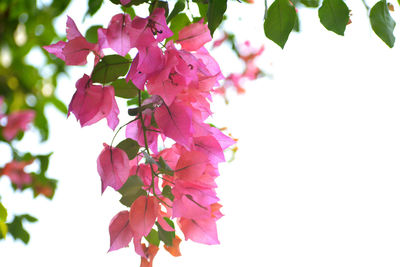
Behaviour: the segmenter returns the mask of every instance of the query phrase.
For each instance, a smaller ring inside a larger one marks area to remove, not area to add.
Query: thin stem
[[[367,10],[367,14],[369,12],[370,8],[366,2],[365,0],[361,0],[364,6]]]
[[[123,125],[119,128],[113,137],[112,141],[111,142],[110,147],[112,147],[112,145],[116,136],[122,128],[126,126],[132,122],[136,121],[138,118],[136,118]]]

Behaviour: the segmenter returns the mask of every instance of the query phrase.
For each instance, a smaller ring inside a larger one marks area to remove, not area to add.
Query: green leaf
[[[29,222],[33,222],[37,221],[37,219],[27,214],[23,214],[25,215],[15,216],[13,221],[12,222],[7,224],[8,228],[8,232],[12,235],[15,240],[19,239],[26,244],[29,242],[30,236],[28,232],[24,229],[23,224],[23,220],[28,220]]]
[[[93,25],[87,30],[85,36],[87,40],[88,41],[92,43],[97,43],[98,41],[98,29],[103,27],[100,25]]]
[[[222,22],[224,14],[227,8],[227,0],[209,0],[207,14],[208,23],[208,27],[212,36],[214,32]]]
[[[124,75],[128,72],[131,62],[130,60],[118,55],[109,55],[104,57],[94,68],[92,75],[92,81],[100,83],[107,83],[111,82],[115,80],[119,77]]]
[[[302,0],[300,1],[304,6],[312,8],[317,8],[319,6],[319,2],[321,1],[318,0]]]
[[[40,162],[40,174],[42,174],[44,175],[48,168],[49,164],[49,157],[53,154],[51,153],[50,153],[46,155],[39,155],[35,157],[38,158]]]
[[[115,96],[116,96],[129,99],[132,98],[136,97],[138,95],[138,91],[139,89],[131,82],[133,81],[128,81],[128,82],[124,79],[116,79],[112,84],[113,87],[115,92]]]
[[[5,238],[8,231],[8,227],[6,223],[1,221],[0,222],[0,239]]]
[[[100,8],[103,2],[103,0],[89,0],[88,3],[88,9],[85,16],[89,14],[89,15],[93,16]]]
[[[139,104],[138,97],[135,97],[127,101],[127,105],[129,106],[134,105],[138,106]],[[142,96],[142,101],[150,97],[150,96],[147,91],[143,91],[141,92]]]
[[[165,11],[165,17],[167,17],[169,13],[169,9],[168,2],[159,0],[154,0],[156,1],[152,1],[149,6],[149,11],[150,15],[152,13],[154,9],[159,8],[163,8]]]
[[[159,246],[160,241],[158,233],[155,229],[152,229],[148,235],[144,237],[146,238],[145,239],[151,244],[156,245],[154,246]]]
[[[344,35],[344,32],[349,21],[349,14],[350,12],[346,4],[341,0],[324,0],[321,7],[319,8],[318,13],[321,23],[327,30],[332,31],[339,35]]]
[[[266,14],[266,18],[264,22],[264,31],[266,36],[271,40],[277,44],[283,49],[291,31],[294,28],[296,19],[296,12],[294,6],[292,6],[288,0],[275,0],[272,4],[267,10]]]
[[[145,194],[146,192],[142,189],[143,183],[139,176],[135,175],[129,177],[125,183],[118,191],[122,196],[120,200],[120,202],[124,205],[128,207],[130,207],[135,200],[140,196]]]
[[[172,18],[173,18],[182,11],[184,10],[186,5],[185,4],[185,0],[178,0],[175,5],[172,11],[168,17],[166,21],[168,23],[170,22]]]
[[[170,167],[161,156],[158,161],[158,162],[157,166],[158,164],[159,170],[160,172],[165,174],[169,176],[173,176],[174,174],[174,172]]]
[[[173,201],[175,197],[174,196],[172,193],[171,188],[169,185],[168,185],[164,186],[164,187],[162,191],[162,195],[165,197],[166,197],[172,201]]]
[[[395,21],[391,17],[385,0],[381,0],[374,5],[371,9],[370,14],[370,22],[373,30],[391,49],[394,45],[395,41],[395,36],[393,35],[393,31],[396,25]]]
[[[175,237],[175,231],[165,231],[158,222],[156,222],[157,228],[158,226],[158,231],[159,239],[164,242],[167,246],[172,246],[173,244],[173,240]],[[164,217],[165,221],[173,228],[175,229],[174,223],[168,218],[166,217]]]
[[[121,6],[121,8],[124,12],[125,13],[129,14],[131,19],[133,19],[136,15],[136,13],[133,7],[129,7]]]
[[[68,110],[65,104],[55,96],[51,96],[49,99],[49,100],[54,106],[55,107],[61,112],[66,115],[68,112]]]
[[[117,146],[117,148],[124,150],[130,160],[131,160],[136,157],[137,154],[139,150],[140,146],[135,140],[128,138],[119,143]]]
[[[7,218],[7,209],[3,206],[1,202],[0,203],[0,222],[5,222]]]
[[[177,40],[179,37],[178,32],[186,26],[190,24],[190,21],[187,15],[183,13],[181,13],[177,15],[171,20],[170,27],[171,31],[175,34],[171,37],[167,39]]]
[[[205,19],[205,22],[209,21],[207,20],[207,16],[208,4],[199,2],[197,2],[197,4],[200,16]]]

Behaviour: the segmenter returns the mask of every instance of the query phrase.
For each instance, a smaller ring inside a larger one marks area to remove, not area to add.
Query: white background
[[[181,244],[182,257],[174,258],[162,250],[156,258],[153,266],[266,266],[270,267],[315,266],[400,266],[400,127],[399,44],[390,50],[370,29],[366,12],[360,1],[347,1],[353,15],[344,37],[340,37],[324,29],[319,22],[316,10],[299,10],[302,27],[301,34],[291,34],[284,51],[264,37],[262,29],[263,0],[253,5],[231,3],[229,28],[243,40],[252,39],[256,46],[264,42],[266,50],[260,62],[262,68],[273,75],[273,80],[265,78],[246,85],[247,93],[242,96],[231,96],[228,107],[216,97],[213,122],[219,126],[227,126],[238,139],[239,150],[235,162],[222,165],[218,191],[225,216],[218,223],[221,246],[206,246],[189,241]],[[9,238],[0,243],[0,266],[139,266],[139,260],[132,247],[107,254],[109,244],[108,225],[111,218],[124,207],[118,204],[118,195],[108,189],[101,197],[100,182],[96,169],[96,159],[102,148],[102,142],[110,142],[112,135],[105,122],[81,129],[72,115],[68,120],[50,107],[47,112],[51,125],[51,140],[42,148],[31,148],[39,152],[54,151],[48,175],[59,179],[59,187],[52,202],[40,197],[32,201],[30,192],[12,194],[7,178],[0,179],[0,189],[4,205],[17,214],[28,212],[39,219],[38,223],[26,225],[32,237],[28,247]],[[106,26],[115,9],[110,5],[93,19],[80,23],[87,5],[75,0],[68,13],[82,30],[95,21],[103,20]],[[77,67],[71,69],[71,77],[65,77],[59,82],[58,95],[68,103],[74,92],[74,82],[86,69]],[[224,51],[216,54],[226,74],[236,65]],[[37,141],[36,134],[28,134],[21,148]],[[59,20],[60,32],[64,31],[66,16]],[[399,21],[399,6],[395,2],[396,12],[391,14]],[[236,18],[243,11],[241,21]]]

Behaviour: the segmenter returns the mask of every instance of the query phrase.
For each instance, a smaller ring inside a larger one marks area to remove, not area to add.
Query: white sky
[[[400,56],[398,43],[390,50],[370,29],[361,1],[348,1],[353,16],[344,38],[327,31],[320,25],[316,10],[299,10],[303,29],[300,34],[291,34],[284,51],[265,38],[262,31],[263,1],[259,1],[255,6],[234,4],[228,27],[244,40],[252,38],[256,44],[265,43],[266,51],[260,64],[274,75],[274,80],[262,79],[246,85],[247,93],[243,96],[233,96],[227,107],[220,98],[215,100],[215,125],[228,127],[239,140],[239,150],[233,163],[222,165],[218,191],[225,216],[218,223],[221,246],[206,246],[189,241],[181,244],[182,257],[174,258],[162,250],[156,258],[153,266],[266,266],[270,267],[383,266],[400,266],[400,88],[398,80]],[[110,142],[112,135],[105,122],[81,129],[73,116],[67,120],[52,108],[46,110],[51,124],[51,140],[43,147],[34,151],[54,151],[48,175],[59,179],[59,186],[53,201],[48,201],[43,198],[32,200],[30,192],[15,194],[10,191],[7,179],[0,180],[3,204],[16,214],[28,212],[40,219],[38,223],[27,225],[32,238],[28,246],[10,239],[0,243],[0,258],[1,266],[139,266],[139,260],[132,247],[107,254],[109,244],[108,225],[112,217],[124,207],[118,203],[118,195],[109,190],[100,196],[100,181],[96,169],[96,159],[102,148],[102,142]],[[57,94],[68,103],[74,91],[75,80],[83,74],[84,68],[71,68],[71,78],[61,79]],[[82,25],[81,19],[87,7],[75,0],[68,14],[75,19],[82,32],[94,21],[102,19],[107,23],[113,13],[103,13]],[[225,53],[216,55],[223,69],[229,71],[233,64]],[[36,135],[28,135],[23,147],[35,141]],[[244,12],[242,21],[234,20],[238,10]],[[64,31],[66,16],[60,20],[60,31]],[[395,5],[397,11],[393,14],[399,22],[399,6]],[[398,27],[395,33],[400,36]]]

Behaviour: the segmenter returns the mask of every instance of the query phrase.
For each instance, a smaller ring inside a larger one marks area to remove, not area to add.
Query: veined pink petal
[[[129,225],[129,212],[127,211],[122,211],[115,215],[111,221],[109,226],[110,240],[110,247],[108,252],[116,250],[124,247],[128,247],[133,237],[133,234],[131,229]]]
[[[192,124],[192,114],[190,109],[183,104],[178,103],[174,102],[173,104],[168,107],[165,104],[155,110],[155,119],[159,127],[166,136],[174,140],[178,143],[184,146],[188,149],[190,149],[192,142],[192,131],[193,133]]]
[[[44,46],[43,48],[48,52],[55,55],[56,56],[64,61],[65,61],[65,57],[63,53],[63,50],[66,44],[66,42],[62,41],[60,41],[56,43],[48,46]]]
[[[188,151],[183,153],[176,164],[175,175],[178,179],[191,179],[195,180],[203,174],[209,161],[207,155],[200,151]]]
[[[189,25],[183,28],[179,33],[179,40],[176,41],[182,45],[182,49],[189,51],[196,51],[201,48],[204,44],[212,40],[212,38],[207,25],[203,23],[203,20],[200,21]]]
[[[122,150],[118,148],[112,148],[104,143],[104,148],[99,156],[97,160],[97,169],[102,181],[102,193],[108,185],[116,190],[120,189],[127,179],[129,175],[129,160],[127,154]]]
[[[128,27],[131,23],[130,14],[118,14],[113,16],[108,26],[107,33],[107,40],[110,47],[121,56],[125,56],[129,52],[131,48],[131,44],[130,39]]]
[[[217,232],[216,221],[212,218],[195,220],[191,219],[182,218],[177,221],[180,227],[185,236],[185,240],[191,239],[193,241],[209,245],[219,244]]]
[[[103,88],[104,92],[103,101],[110,101],[111,103],[111,108],[109,111],[108,115],[106,114],[105,113],[108,125],[112,130],[115,130],[119,122],[118,115],[120,112],[117,104],[115,98],[114,88],[110,86],[107,86]]]
[[[7,141],[11,141],[17,135],[19,131],[26,131],[28,128],[28,124],[32,122],[35,116],[35,111],[33,110],[27,110],[23,111],[19,111],[11,113],[7,118],[7,123],[3,129],[3,133],[2,131],[4,137]]]
[[[130,226],[135,236],[141,237],[146,236],[149,234],[156,220],[158,214],[159,206],[158,200],[153,196],[141,196],[135,200],[132,205],[130,211],[129,216],[129,220]]]
[[[68,16],[67,17],[67,24],[66,22],[67,28],[66,30],[67,34],[67,39],[70,41],[74,39],[79,37],[83,37],[79,30],[78,29],[73,19]]]
[[[66,65],[83,65],[87,64],[87,59],[86,59],[89,53],[95,49],[96,44],[89,43],[84,37],[78,37],[66,43],[62,53],[64,54],[65,60]]]
[[[224,154],[222,149],[220,145],[216,139],[213,136],[209,135],[211,136],[207,136],[195,137],[194,139],[195,149],[204,153],[205,153],[210,160],[213,164],[216,164],[220,162],[224,162],[225,160]]]

